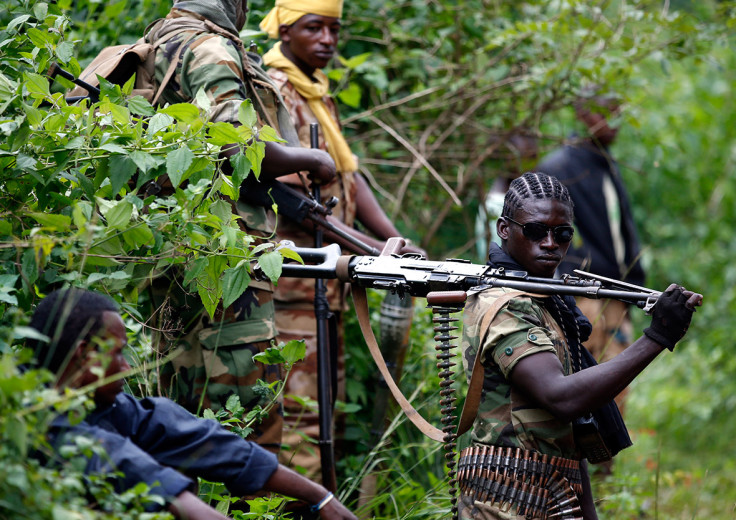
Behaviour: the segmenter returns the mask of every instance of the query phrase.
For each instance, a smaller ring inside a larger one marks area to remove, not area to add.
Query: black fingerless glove
[[[653,308],[651,324],[643,332],[649,338],[672,351],[677,343],[687,332],[694,310],[686,306],[687,298],[680,286],[666,291],[659,297]]]

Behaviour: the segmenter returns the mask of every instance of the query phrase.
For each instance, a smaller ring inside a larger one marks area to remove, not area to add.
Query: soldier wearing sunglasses
[[[613,454],[631,444],[613,398],[666,348],[671,350],[687,331],[695,307],[701,304],[702,296],[673,283],[659,298],[652,311],[652,323],[624,353],[599,366],[582,346],[592,329],[572,297],[530,295],[501,288],[481,288],[469,294],[464,314],[463,359],[468,379],[478,353],[484,369],[484,385],[471,435],[471,446],[461,454],[459,516],[463,519],[514,519],[554,517],[596,519],[585,457],[594,458],[577,425],[593,412],[598,413],[600,430],[619,423],[624,433],[605,447]],[[502,245],[492,244],[489,256],[491,266],[524,271],[535,277],[553,277],[573,238],[573,203],[567,190],[556,178],[540,173],[527,173],[511,182],[497,226]],[[598,432],[608,439],[609,431]]]

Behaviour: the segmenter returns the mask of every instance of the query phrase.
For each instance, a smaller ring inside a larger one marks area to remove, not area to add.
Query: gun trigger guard
[[[653,308],[657,301],[657,296],[652,295],[648,297],[645,304],[643,308],[644,312],[648,315],[651,315],[651,312]]]

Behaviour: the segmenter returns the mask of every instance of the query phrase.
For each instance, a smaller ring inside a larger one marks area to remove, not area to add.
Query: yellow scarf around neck
[[[327,144],[327,150],[335,162],[338,172],[351,172],[357,170],[357,164],[351,151],[341,132],[339,125],[332,117],[322,98],[328,94],[329,81],[325,74],[319,69],[315,70],[314,75],[316,82],[311,79],[281,52],[281,42],[277,42],[272,49],[263,56],[265,65],[279,69],[286,73],[290,83],[294,86],[298,93],[306,99],[321,128]]]

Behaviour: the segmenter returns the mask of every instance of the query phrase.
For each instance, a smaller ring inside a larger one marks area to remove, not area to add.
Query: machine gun
[[[471,263],[465,260],[453,259],[442,261],[429,261],[416,254],[398,255],[404,244],[403,239],[391,238],[380,256],[344,256],[336,244],[318,249],[310,248],[292,248],[306,261],[304,265],[284,264],[282,276],[291,277],[336,279],[359,287],[383,290],[425,298],[432,292],[464,292],[478,286],[500,287],[546,295],[570,295],[596,299],[601,298],[617,299],[650,311],[661,292],[581,271],[576,269],[576,276],[565,276],[559,279],[534,277],[523,271],[516,271]]]

